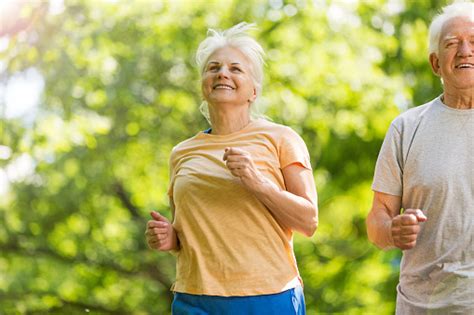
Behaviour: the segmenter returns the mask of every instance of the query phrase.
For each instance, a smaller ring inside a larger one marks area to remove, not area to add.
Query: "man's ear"
[[[431,65],[432,71],[433,71],[435,75],[440,76],[440,70],[439,59],[436,53],[431,53],[429,57],[429,60]]]

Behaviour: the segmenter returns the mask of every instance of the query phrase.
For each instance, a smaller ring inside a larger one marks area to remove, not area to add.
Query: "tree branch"
[[[142,218],[139,213],[139,211],[137,207],[133,205],[130,199],[121,182],[118,181],[114,183],[112,188],[114,192],[121,202],[124,207],[129,211],[132,217],[132,218],[142,220]]]
[[[4,301],[9,300],[17,301],[26,299],[24,297],[31,296],[42,297],[53,296],[62,303],[60,305],[52,307],[47,310],[49,312],[58,310],[62,310],[66,305],[74,307],[86,312],[92,311],[110,314],[129,314],[129,311],[121,309],[113,309],[104,308],[103,306],[87,303],[73,301],[69,301],[65,299],[58,296],[56,292],[30,292],[27,294],[21,292],[17,293],[4,293],[0,292],[0,300]]]
[[[73,258],[65,257],[48,248],[42,248],[26,249],[15,243],[8,243],[6,244],[0,244],[0,250],[3,254],[8,252],[28,256],[28,257],[41,255],[50,257],[68,264],[74,264],[81,263],[105,269],[111,269],[120,273],[127,275],[148,277],[160,283],[165,288],[164,292],[170,303],[173,299],[173,294],[169,289],[172,284],[171,280],[154,265],[148,264],[143,265],[143,268],[139,271],[133,271],[125,269],[118,264],[110,261],[105,263],[90,260],[84,257],[77,256]]]

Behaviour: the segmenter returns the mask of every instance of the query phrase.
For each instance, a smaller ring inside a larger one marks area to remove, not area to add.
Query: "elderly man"
[[[447,6],[433,21],[430,27],[430,53],[429,60],[433,71],[443,81],[443,94],[428,103],[408,110],[393,121],[387,133],[378,158],[372,188],[374,192],[373,206],[367,220],[368,237],[374,244],[383,249],[400,248],[403,252],[399,283],[397,287],[397,314],[474,314],[474,3],[460,2]]]

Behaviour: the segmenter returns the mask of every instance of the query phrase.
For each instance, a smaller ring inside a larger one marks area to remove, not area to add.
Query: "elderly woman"
[[[173,224],[156,212],[152,212],[152,220],[148,222],[146,234],[149,247],[162,251],[173,251],[177,258],[177,276],[172,289],[175,293],[172,309],[174,314],[305,314],[305,309],[302,285],[293,251],[292,232],[297,231],[309,237],[317,228],[317,196],[307,149],[301,138],[290,128],[254,116],[254,102],[261,93],[263,76],[263,48],[246,33],[253,25],[241,23],[223,32],[210,31],[208,36],[199,46],[196,58],[202,77],[202,93],[205,101],[201,107],[212,127],[177,145],[171,155],[170,203],[174,218]]]

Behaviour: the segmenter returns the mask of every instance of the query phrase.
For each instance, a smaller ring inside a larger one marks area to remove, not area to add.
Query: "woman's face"
[[[256,91],[251,74],[250,62],[244,54],[238,49],[230,46],[226,46],[218,49],[210,56],[205,67],[202,78],[202,92],[205,99],[209,104],[230,104],[241,105],[245,104],[248,105],[256,99]]]

